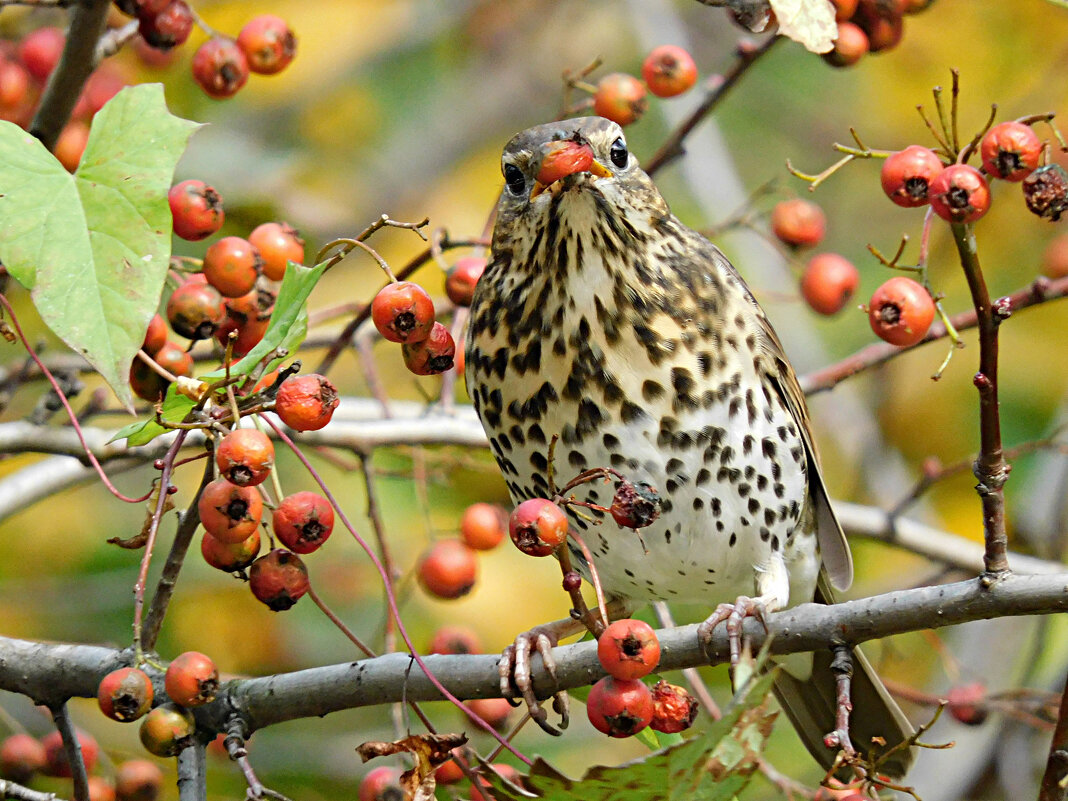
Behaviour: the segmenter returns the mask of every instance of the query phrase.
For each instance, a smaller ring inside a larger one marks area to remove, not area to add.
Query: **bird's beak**
[[[530,195],[532,199],[566,176],[582,172],[586,172],[600,178],[611,177],[612,173],[596,160],[589,145],[569,140],[552,142],[545,146],[544,151],[536,181]]]

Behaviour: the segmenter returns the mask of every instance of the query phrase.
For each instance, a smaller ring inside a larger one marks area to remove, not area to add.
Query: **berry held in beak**
[[[553,142],[546,147],[536,179],[536,183],[531,194],[532,199],[566,176],[582,172],[587,172],[598,177],[609,177],[613,174],[596,161],[589,145],[568,140]]]

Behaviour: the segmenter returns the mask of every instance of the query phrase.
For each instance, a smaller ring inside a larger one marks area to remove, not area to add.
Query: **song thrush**
[[[823,484],[803,395],[776,333],[739,274],[715,245],[674,218],[660,193],[629,152],[621,128],[606,119],[591,117],[540,125],[514,136],[504,149],[502,163],[505,185],[497,210],[491,261],[479,282],[472,303],[466,357],[466,383],[514,502],[551,494],[547,474],[550,441],[557,436],[555,472],[561,476],[596,467],[613,467],[632,481],[649,482],[661,495],[661,517],[640,536],[597,511],[597,525],[572,514],[571,525],[585,537],[606,594],[630,602],[661,600],[721,606],[709,621],[727,621],[736,633],[742,617],[821,599],[817,586],[821,573],[840,589],[852,582],[852,560]],[[825,766],[835,757],[822,738],[835,727],[835,686],[827,654],[790,661],[775,688],[808,749]],[[907,737],[909,725],[861,657],[853,680],[853,741],[865,751],[880,736],[892,747]],[[614,489],[600,482],[581,487],[589,502],[608,506]],[[902,774],[911,758],[906,748],[881,771]],[[581,553],[571,545],[575,561],[584,565]]]

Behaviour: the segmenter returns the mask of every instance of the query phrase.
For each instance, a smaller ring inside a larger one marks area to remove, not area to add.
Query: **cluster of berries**
[[[823,57],[831,65],[840,67],[851,66],[868,54],[889,50],[899,45],[904,33],[904,17],[927,9],[935,0],[831,0],[835,7],[838,30],[834,48]]]
[[[643,62],[641,70],[642,80],[627,73],[616,72],[604,76],[593,89],[593,109],[596,114],[611,120],[622,126],[628,125],[639,119],[648,108],[647,92],[661,98],[675,97],[692,88],[696,82],[698,74],[696,65],[691,55],[683,48],[672,45],[663,45],[652,50]]]

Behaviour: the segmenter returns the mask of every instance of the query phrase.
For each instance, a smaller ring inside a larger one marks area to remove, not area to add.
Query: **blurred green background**
[[[298,60],[278,77],[255,76],[236,98],[222,103],[206,98],[189,78],[189,59],[204,35],[197,33],[166,68],[147,68],[129,48],[114,58],[136,81],[163,81],[172,113],[209,124],[195,135],[175,178],[200,177],[220,191],[227,207],[225,234],[246,235],[257,223],[282,218],[302,230],[310,254],[333,237],[355,235],[380,214],[445,227],[453,237],[479,236],[499,189],[499,149],[512,133],[558,114],[562,72],[604,57],[603,71],[636,71],[652,44],[679,43],[693,52],[703,78],[728,68],[740,30],[719,10],[687,0],[487,0],[480,2],[352,0],[195,2],[208,24],[233,35],[257,12],[283,15],[299,36]],[[693,227],[711,227],[739,211],[747,192],[775,178],[779,193],[757,203],[766,212],[776,198],[808,194],[783,164],[816,173],[836,159],[832,142],[848,142],[850,126],[874,149],[933,144],[915,108],[959,69],[961,136],[971,136],[997,102],[999,120],[1067,108],[1068,9],[1045,0],[938,0],[927,12],[906,19],[902,45],[846,69],[833,69],[795,43],[783,41],[758,63],[690,141],[690,153],[657,177],[673,209]],[[37,639],[129,644],[137,554],[109,547],[104,539],[137,532],[144,513],[89,485],[27,509],[0,524],[0,634]],[[978,442],[974,337],[968,334],[940,382],[928,379],[945,356],[947,343],[933,344],[848,383],[849,405],[823,394],[811,402],[832,495],[888,508],[907,493],[927,456],[949,464],[973,457]],[[352,648],[307,599],[285,614],[273,614],[253,599],[244,585],[190,558],[158,646],[165,659],[191,648],[209,653],[225,673],[258,675],[357,658]],[[382,450],[373,461],[392,548],[405,577],[430,538],[454,534],[463,507],[477,499],[506,503],[505,488],[487,454],[434,448]],[[521,630],[567,613],[555,564],[523,558],[509,546],[481,556],[481,581],[459,602],[432,601],[408,578],[402,581],[404,619],[420,645],[445,621],[476,628],[488,652],[500,649]],[[370,709],[273,727],[252,739],[252,760],[265,784],[300,799],[351,797],[364,770],[352,749],[365,740],[393,738],[386,709]],[[1068,316],[1059,303],[1013,317],[1002,329],[1002,417],[1007,445],[1046,437],[1062,414],[1068,375],[1064,353]],[[801,305],[793,275],[754,234],[736,234],[723,243],[772,316],[800,373],[828,363],[874,340],[864,314],[851,307],[832,319],[817,318]],[[830,219],[824,248],[845,254],[862,269],[861,303],[890,274],[865,250],[868,243],[892,253],[903,233],[912,237],[905,261],[914,260],[924,212],[892,206],[879,189],[877,162],[851,164],[814,193]],[[998,185],[992,211],[975,227],[992,295],[1018,290],[1036,277],[1044,245],[1065,227],[1029,215],[1016,185]],[[307,562],[317,590],[360,635],[379,644],[384,611],[378,577],[353,541],[340,531]],[[1047,521],[1013,533],[1015,548],[1055,554],[1065,533],[1063,517],[1026,517],[1065,492],[1049,481],[1050,462],[1031,455],[1020,460],[1006,489],[1011,518]],[[516,743],[575,776],[591,764],[619,762],[643,754],[641,745],[594,736],[580,708],[571,730],[558,741],[529,726]],[[944,663],[921,634],[872,650],[889,677],[940,691],[962,679],[992,675],[984,662]],[[924,583],[939,577],[939,567],[871,543],[857,542],[859,595]],[[967,473],[936,486],[915,514],[950,531],[981,541],[980,506]],[[330,273],[312,299],[312,310],[369,301],[383,279],[373,262],[358,254]],[[647,159],[679,118],[700,101],[697,91],[672,101],[653,101],[645,118],[627,130],[631,150]],[[951,314],[970,306],[947,228],[933,226],[930,276]],[[135,727],[111,723],[87,700],[74,708],[78,723],[98,738],[114,761],[141,753]],[[377,367],[393,398],[420,399],[437,394],[441,380],[412,378],[392,347],[378,346]],[[362,476],[321,460],[315,462],[362,531],[369,534]],[[786,725],[777,734],[770,758],[784,771],[812,783],[819,777]],[[1050,673],[1011,679],[1039,684],[1062,669],[1059,637],[1044,633],[1032,650],[1004,657],[1050,668]],[[371,242],[396,269],[425,246],[411,232],[383,231]],[[45,22],[63,23],[63,13],[3,10],[0,31],[9,38]],[[330,375],[344,394],[368,394],[356,356],[350,350]],[[243,795],[240,773],[221,759],[211,766],[211,798]],[[51,727],[20,698],[0,694],[0,708],[37,735]],[[286,491],[313,488],[298,464],[283,453],[279,467]],[[439,703],[429,710],[442,730],[466,728],[455,709]],[[16,419],[34,405],[38,386],[17,395],[3,419]],[[440,297],[443,272],[431,262],[415,278]],[[20,290],[12,290],[31,333],[48,340]],[[148,469],[120,476],[119,488],[138,494],[148,481]],[[179,472],[179,505],[195,489],[199,468]],[[0,461],[3,476],[34,461],[21,455]],[[758,778],[748,797],[773,797],[777,790]],[[410,479],[415,465],[426,465],[426,493]],[[705,671],[722,696],[727,674],[721,669]],[[204,246],[177,241],[175,251],[200,256]],[[21,363],[18,347],[8,347],[3,363]],[[333,319],[315,333],[337,332],[345,321]],[[116,428],[128,419],[105,417],[98,424]],[[703,610],[680,610],[681,619],[698,619]],[[474,745],[488,751],[489,740],[475,733]],[[909,708],[921,722],[931,710]],[[1000,797],[995,783],[983,797]]]

